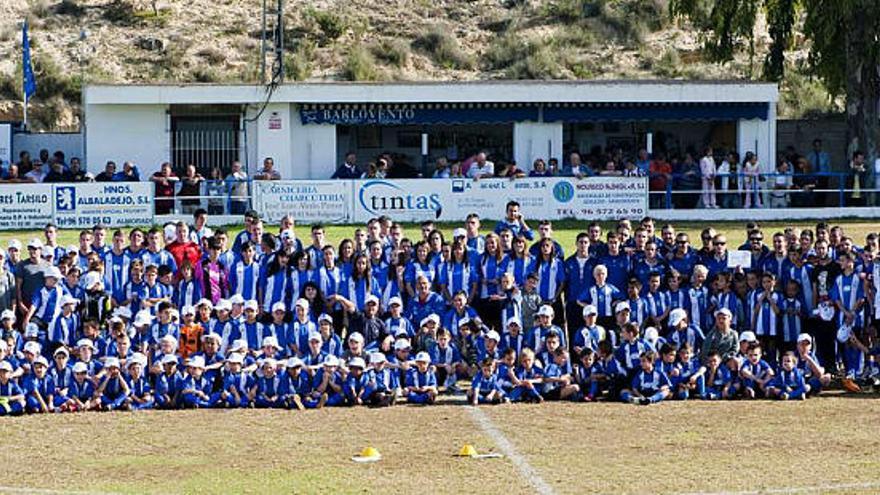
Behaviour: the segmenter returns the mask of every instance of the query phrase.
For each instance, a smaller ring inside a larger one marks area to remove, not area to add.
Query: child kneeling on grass
[[[669,379],[662,371],[655,369],[654,364],[657,358],[655,351],[648,350],[643,352],[640,357],[640,369],[632,380],[631,387],[621,392],[621,398],[624,402],[628,402],[634,404],[646,405],[660,402],[670,396],[671,383]]]
[[[491,358],[485,358],[480,365],[480,371],[473,379],[471,388],[467,394],[468,400],[470,404],[475,406],[479,404],[495,404],[511,401],[505,395],[501,387],[498,374],[495,367],[495,361]]]
[[[407,377],[407,398],[409,403],[418,404],[434,404],[438,392],[436,376],[430,366],[431,360],[427,352],[419,352],[415,359],[416,367],[409,370]]]
[[[400,388],[398,382],[396,372],[386,366],[387,360],[386,356],[380,352],[375,352],[370,355],[370,361],[371,369],[366,372],[368,382],[363,397],[364,401],[369,404],[375,406],[389,406],[394,404]]]
[[[569,351],[565,348],[560,346],[555,348],[549,358],[553,361],[545,365],[544,372],[542,396],[545,400],[577,400],[580,390],[579,386],[572,382],[571,366],[568,359]]]
[[[545,400],[540,393],[540,385],[542,384],[544,375],[543,369],[535,363],[535,352],[531,349],[527,348],[522,351],[520,358],[520,365],[516,368],[514,388],[510,395],[511,401],[542,402]]]

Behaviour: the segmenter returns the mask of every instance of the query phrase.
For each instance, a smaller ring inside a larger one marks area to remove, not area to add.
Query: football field
[[[385,409],[339,408],[306,411],[252,410],[201,410],[162,412],[71,414],[2,418],[3,446],[0,460],[5,472],[0,493],[489,493],[510,495],[521,493],[880,493],[880,435],[880,404],[875,395],[846,396],[835,394],[799,402],[671,402],[645,407],[613,403],[575,404],[570,403],[520,404],[473,408],[462,405],[457,397],[445,397],[437,406],[400,405]],[[472,444],[479,453],[501,452],[502,458],[479,459],[454,457],[463,444]],[[378,462],[359,464],[350,459],[368,445],[378,449],[382,456]]]
[[[2,481],[0,493],[84,494],[107,493],[399,493],[444,494],[595,493],[692,494],[880,493],[880,399],[873,393],[851,395],[834,392],[802,402],[668,402],[646,407],[612,403],[576,404],[567,403],[519,404],[470,408],[458,397],[444,396],[437,406],[398,405],[387,409],[339,408],[306,411],[238,410],[60,414],[0,419]],[[569,253],[584,222],[559,222],[556,236]],[[842,222],[845,232],[861,244],[866,233],[878,230],[875,223]],[[714,225],[726,233],[733,248],[746,239],[742,224]],[[500,453],[501,458],[475,459],[454,456],[464,444],[472,444],[479,453]],[[383,455],[378,462],[360,464],[350,459],[370,445]],[[328,226],[328,239],[335,243],[353,232],[353,226]],[[40,232],[0,232],[2,246],[13,237],[26,241]],[[698,248],[699,229],[706,224],[680,224]],[[76,243],[76,231],[61,232],[63,246]],[[764,224],[765,237],[784,227],[787,223]],[[307,226],[298,226],[297,235],[307,243]],[[406,235],[417,238],[418,226],[407,225]],[[792,222],[796,226],[813,228],[814,222]],[[453,226],[443,225],[448,236]]]

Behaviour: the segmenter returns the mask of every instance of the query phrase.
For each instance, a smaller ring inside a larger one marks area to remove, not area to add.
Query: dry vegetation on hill
[[[349,80],[595,79],[630,78],[740,79],[758,78],[767,36],[757,36],[756,56],[752,61],[745,52],[732,63],[718,66],[705,60],[693,29],[670,19],[665,0],[366,0],[357,2],[288,0],[286,10],[286,55],[285,74],[288,81]],[[261,0],[13,0],[0,2],[0,120],[20,118],[20,21],[26,17],[30,21],[38,94],[32,102],[32,124],[37,129],[77,129],[79,92],[84,82],[252,82],[258,80]],[[805,76],[805,52],[795,50],[783,89],[782,115],[794,117],[837,110],[818,81]]]

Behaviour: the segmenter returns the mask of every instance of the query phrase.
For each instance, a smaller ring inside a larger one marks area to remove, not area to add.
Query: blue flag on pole
[[[28,34],[28,25],[26,20],[23,24],[22,33],[22,41],[23,53],[22,57],[23,73],[23,91],[26,100],[33,96],[36,91],[36,82],[31,60],[30,45]]]

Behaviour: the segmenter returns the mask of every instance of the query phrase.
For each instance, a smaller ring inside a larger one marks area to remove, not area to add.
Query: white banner
[[[253,207],[269,223],[278,223],[284,215],[291,214],[297,222],[310,223],[345,223],[350,221],[351,182],[342,180],[312,181],[253,181]]]
[[[148,226],[153,223],[154,206],[153,202],[154,184],[147,182],[142,183],[128,182],[54,184],[54,205],[56,224],[61,228],[89,228],[97,224],[102,224],[108,227]]]
[[[90,228],[99,223],[111,227],[145,226],[153,224],[153,185],[149,183],[119,183],[33,184],[0,185],[0,230],[27,229],[41,229],[48,223],[55,223],[61,228]]]
[[[53,222],[53,186],[46,184],[9,184],[0,186],[0,229],[5,230],[28,229],[41,229],[48,223]]]
[[[573,218],[587,220],[604,220],[624,218],[640,218],[648,214],[647,179],[634,177],[595,177],[578,180],[574,178],[526,178],[513,180],[495,179],[476,181],[464,179],[360,180],[354,181],[352,222],[359,223],[380,215],[387,215],[397,221],[413,222],[429,219],[443,221],[461,221],[470,213],[475,212],[485,219],[500,219],[504,217],[506,203],[512,199],[519,202],[526,217],[534,219],[554,219]]]

